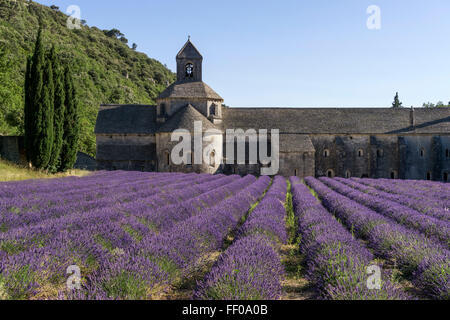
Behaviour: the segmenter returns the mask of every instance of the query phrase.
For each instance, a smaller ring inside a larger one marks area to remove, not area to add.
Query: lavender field
[[[375,299],[450,299],[450,185],[436,182],[391,180],[308,178],[303,181],[297,178],[211,175],[197,174],[122,172],[97,172],[87,177],[0,183],[0,299],[187,299],[232,300],[323,299],[346,300]],[[370,282],[376,269],[381,271],[378,282]]]

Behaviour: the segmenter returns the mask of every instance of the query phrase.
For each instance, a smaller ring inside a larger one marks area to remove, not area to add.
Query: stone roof
[[[173,98],[180,99],[205,98],[215,100],[224,100],[212,89],[208,85],[201,81],[179,81],[172,84],[167,88],[159,95],[157,99]]]
[[[441,108],[422,108],[414,109],[415,125],[415,133],[450,133],[450,107],[443,107]]]
[[[279,129],[281,134],[391,134],[426,133],[438,134],[443,133],[450,133],[450,108],[432,108],[428,109],[420,108],[414,109],[415,127],[411,127],[411,109],[407,108],[398,109],[386,108],[258,108],[223,108],[223,124],[215,126],[192,106],[183,108],[164,123],[159,130],[156,118],[156,107],[140,105],[101,105],[95,129],[95,134],[150,134],[158,132],[170,132],[178,128],[193,129],[193,120],[202,121],[204,129],[212,128],[227,129]]]
[[[157,128],[156,115],[156,107],[147,105],[101,105],[99,111],[96,124],[95,131],[96,134],[148,134],[155,133]]]
[[[196,59],[203,59],[202,55],[200,53],[190,40],[188,40],[181,50],[179,52],[177,55],[177,58]]]
[[[299,134],[284,134],[280,136],[280,152],[302,152],[315,151],[315,149],[309,135]]]
[[[194,132],[194,121],[201,121],[203,130],[214,129],[219,129],[191,105],[189,104],[179,110],[174,114],[159,128],[158,132],[162,132],[169,133],[175,131],[173,130],[182,129],[189,130],[190,132]]]
[[[78,152],[76,161],[74,165],[74,168],[83,170],[94,171],[96,170],[97,164],[95,158],[94,158],[87,154],[82,152]]]
[[[416,127],[412,128],[410,119],[411,109],[407,108],[398,109],[388,108],[224,108],[222,128],[238,128],[246,130],[251,128],[258,129],[279,129],[281,133],[314,134],[384,134],[419,133],[450,133],[450,108],[420,109],[414,109]]]
[[[100,144],[97,148],[97,152],[96,156],[97,160],[104,160],[127,161],[131,160],[136,161],[143,161],[155,158],[155,149],[148,145],[121,145],[113,144],[109,145],[105,144]]]

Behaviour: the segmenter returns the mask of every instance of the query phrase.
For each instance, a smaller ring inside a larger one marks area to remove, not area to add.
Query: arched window
[[[345,176],[347,179],[351,178],[351,171],[349,170],[347,170],[345,174]]]
[[[209,164],[211,167],[215,167],[216,163],[216,159],[215,158],[216,154],[214,150],[210,152],[209,157]]]
[[[430,181],[432,180],[432,172],[427,172],[427,180]]]
[[[211,116],[216,116],[217,108],[216,104],[212,104],[210,107],[209,114]]]
[[[419,152],[420,156],[420,157],[424,157],[425,155],[425,149],[423,148],[421,148]]]
[[[382,158],[384,156],[384,152],[383,149],[378,149],[377,152],[377,157]]]
[[[443,176],[443,180],[444,182],[448,182],[448,172],[444,172]]]
[[[192,63],[188,63],[187,65],[186,63],[185,70],[185,78],[188,79],[192,79],[194,76],[194,67]]]
[[[330,150],[328,149],[324,149],[323,153],[323,157],[328,158],[330,155]]]
[[[358,157],[363,157],[364,155],[364,150],[363,149],[359,149],[358,152]]]
[[[167,113],[166,104],[164,103],[163,102],[160,106],[160,114],[161,116],[165,116]]]
[[[391,170],[391,176],[390,174],[391,179],[397,179],[398,175],[397,176],[397,171],[393,170],[392,172]]]
[[[170,153],[167,151],[166,150],[164,155],[165,157],[165,163],[168,167],[170,164]]]
[[[335,175],[333,170],[332,169],[328,169],[330,170],[327,170],[327,177],[332,178],[334,178]]]

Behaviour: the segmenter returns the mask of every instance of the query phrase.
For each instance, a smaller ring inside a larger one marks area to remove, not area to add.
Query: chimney
[[[415,117],[415,111],[413,106],[411,106],[410,117],[410,126],[415,129],[416,124]]]

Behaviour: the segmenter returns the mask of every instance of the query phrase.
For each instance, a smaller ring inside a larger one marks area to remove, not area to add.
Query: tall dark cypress
[[[73,83],[73,79],[70,67],[66,65],[65,74],[65,105],[64,124],[63,145],[61,155],[61,160],[60,171],[66,171],[72,169],[76,161],[78,147],[79,123],[78,104],[76,98],[76,91]]]
[[[45,64],[43,75],[43,83],[41,97],[41,103],[37,105],[38,110],[36,114],[38,118],[37,137],[37,149],[38,153],[35,160],[35,166],[38,168],[47,169],[51,157],[53,142],[53,123],[54,101],[54,85],[52,63],[47,57]]]
[[[40,168],[39,153],[40,129],[42,126],[42,108],[41,106],[43,102],[44,72],[45,64],[45,52],[42,41],[42,29],[39,29],[33,56],[31,60],[31,67],[28,81],[27,106],[25,111],[27,112],[27,127],[25,128],[26,132],[26,147],[27,157],[33,166]]]
[[[32,82],[31,79],[31,75],[32,57],[28,57],[27,61],[25,77],[25,88],[24,92],[25,96],[24,115],[24,125],[25,145],[27,160],[29,162],[31,161],[31,157],[32,151],[31,151],[33,140],[32,126],[33,122],[32,102],[30,101],[32,97],[31,86]]]
[[[50,161],[48,167],[51,172],[55,172],[60,166],[61,153],[63,142],[64,124],[65,102],[64,71],[61,65],[61,62],[56,54],[55,48],[53,47],[50,53],[50,59],[52,62],[53,67],[54,89],[54,102],[53,125],[53,146]]]

